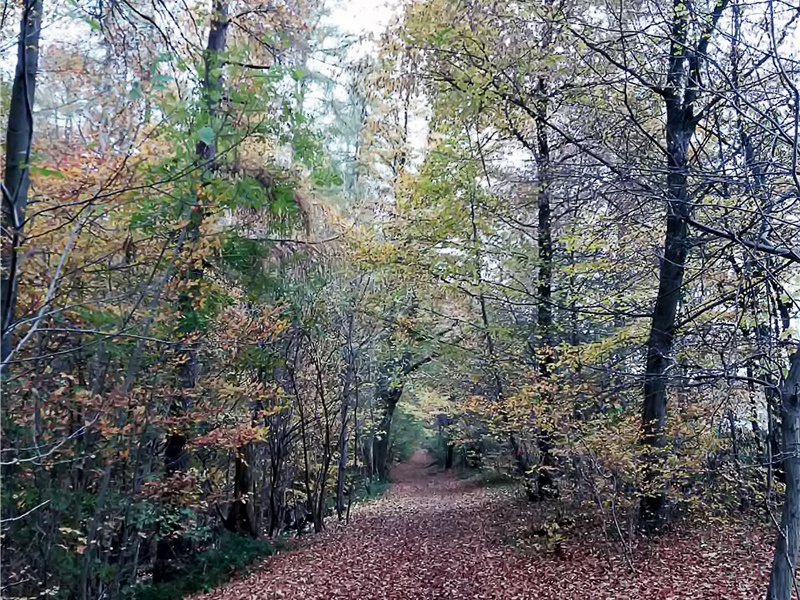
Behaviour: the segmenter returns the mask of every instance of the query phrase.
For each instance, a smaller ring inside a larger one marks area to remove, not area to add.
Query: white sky
[[[396,0],[330,0],[327,5],[330,11],[327,21],[333,25],[342,32],[358,36],[371,34],[376,38],[384,31],[394,15],[398,12],[400,3]]]

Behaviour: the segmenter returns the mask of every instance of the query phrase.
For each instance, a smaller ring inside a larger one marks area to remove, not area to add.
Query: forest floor
[[[530,533],[538,526],[520,508],[525,506],[506,488],[487,488],[428,467],[432,458],[419,451],[406,463],[397,465],[392,473],[396,482],[382,498],[355,507],[350,525],[331,524],[325,532],[300,541],[298,548],[270,558],[243,577],[205,594],[195,595],[193,600],[288,599],[306,600],[365,599],[462,599],[601,600],[754,599],[764,596],[771,557],[769,536],[762,532],[725,527],[682,535],[671,534],[654,541],[637,541],[632,553],[636,571],[632,573],[619,544],[609,543],[601,534],[574,530],[559,544],[548,543]]]

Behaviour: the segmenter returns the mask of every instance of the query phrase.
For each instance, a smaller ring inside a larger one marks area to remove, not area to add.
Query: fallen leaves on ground
[[[327,531],[306,541],[298,549],[270,558],[248,575],[207,593],[195,596],[193,600],[288,599],[472,599],[599,600],[756,599],[765,593],[771,557],[770,541],[766,535],[751,532],[705,531],[684,536],[669,535],[636,548],[636,573],[631,573],[618,548],[573,534],[557,552],[516,550],[508,542],[508,532],[525,517],[512,497],[429,469],[430,457],[420,452],[393,471],[397,481],[383,498],[358,507],[349,526],[331,525]]]

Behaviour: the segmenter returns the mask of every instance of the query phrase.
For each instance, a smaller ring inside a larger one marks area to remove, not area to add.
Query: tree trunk
[[[4,185],[2,192],[2,264],[0,279],[0,304],[2,312],[2,338],[0,342],[0,352],[4,372],[7,367],[6,361],[12,350],[11,341],[16,301],[17,269],[17,250],[22,240],[30,176],[30,160],[33,130],[33,110],[39,54],[39,44],[43,6],[41,0],[26,0],[20,25],[17,62],[12,87],[7,128]]]
[[[385,481],[388,476],[388,460],[392,418],[397,405],[402,396],[406,378],[412,373],[433,359],[433,357],[429,355],[412,364],[410,354],[406,353],[398,360],[387,363],[380,369],[376,395],[376,404],[384,410],[378,429],[380,437],[375,436],[373,440],[372,451],[374,470],[380,479]]]
[[[376,474],[374,456],[375,427],[373,425],[370,429],[368,434],[362,445],[362,459],[364,466],[364,471],[368,494],[370,493],[369,486],[372,482]]]
[[[552,300],[553,247],[552,234],[550,155],[550,146],[547,133],[548,105],[547,85],[544,77],[539,76],[537,83],[536,94],[536,124],[537,150],[536,155],[538,187],[538,221],[537,244],[538,248],[537,301],[537,329],[540,354],[538,364],[540,377],[543,383],[549,379],[553,360],[552,347],[554,342]],[[557,488],[555,480],[556,460],[553,451],[555,447],[552,433],[541,427],[538,435],[539,463],[536,482],[537,498],[542,499],[557,496]],[[542,390],[542,403],[546,405],[551,404],[546,392]],[[545,47],[549,44],[545,40]]]
[[[539,77],[537,85],[536,120],[537,154],[536,152],[538,196],[538,228],[537,235],[538,257],[537,291],[538,295],[537,308],[537,331],[539,338],[538,342],[546,352],[540,361],[540,372],[544,378],[549,375],[549,366],[552,361],[548,351],[553,342],[552,282],[553,260],[552,223],[550,192],[550,164],[551,160],[547,128],[548,110],[547,87],[544,77]]]
[[[340,414],[341,428],[338,443],[338,452],[339,450],[337,481],[336,505],[338,520],[342,520],[346,509],[345,500],[346,478],[347,473],[348,447],[347,439],[348,431],[347,427],[348,417],[348,406],[347,401],[343,399]]]
[[[675,0],[676,9],[672,25],[667,87],[662,93],[666,107],[667,211],[667,227],[659,272],[659,285],[648,339],[644,383],[644,400],[642,412],[642,439],[647,448],[644,487],[640,510],[640,524],[645,531],[657,531],[666,524],[667,501],[663,471],[664,431],[667,413],[667,371],[673,347],[677,312],[680,301],[689,244],[687,220],[690,216],[688,149],[697,124],[694,114],[694,105],[701,86],[695,78],[700,64],[691,69],[688,60],[703,60],[711,32],[702,39],[697,48],[687,48],[688,14],[683,8],[682,0]],[[724,1],[715,8],[715,23],[724,7]]]
[[[204,76],[202,85],[208,119],[212,120],[217,115],[222,91],[222,64],[219,55],[225,48],[228,23],[228,6],[226,0],[213,0],[210,28],[204,58]],[[195,388],[198,371],[197,357],[198,349],[197,341],[193,339],[193,326],[189,325],[183,333],[185,338],[182,348],[187,356],[180,372],[181,387],[185,390]],[[179,470],[185,469],[183,450],[186,440],[181,433],[172,433],[167,440],[167,448],[171,455],[171,461],[165,450],[165,460]],[[199,198],[195,198],[187,226],[187,239],[190,245],[199,241],[201,224],[203,219],[203,210]],[[196,154],[201,166],[200,174],[205,174],[211,168],[216,157],[216,140],[212,140],[210,144],[200,140],[196,147]],[[193,292],[183,292],[179,300],[183,317],[195,311],[195,300]],[[202,280],[203,274],[202,269],[192,264],[185,277],[190,281]],[[172,407],[181,412],[187,403],[186,399],[182,399]]]
[[[445,454],[445,463],[444,465],[446,471],[452,469],[454,460],[454,443],[447,438],[445,440],[446,445]]]
[[[667,412],[667,389],[666,372],[673,346],[674,330],[688,251],[688,233],[685,219],[689,213],[686,161],[688,142],[681,116],[673,109],[668,114],[668,143],[670,170],[668,176],[669,191],[667,229],[659,276],[660,282],[648,339],[644,389],[644,402],[642,414],[643,442],[649,447],[647,459],[648,467],[645,477],[647,488],[641,502],[641,524],[648,530],[656,530],[664,525],[666,517],[666,496],[663,486],[661,469],[662,451],[665,446],[664,430]]]
[[[790,600],[792,593],[797,587],[795,572],[800,544],[800,344],[793,355],[789,374],[780,391],[781,403],[783,451],[782,455],[786,481],[786,493],[767,596],[767,600]]]
[[[336,507],[338,519],[342,520],[346,511],[345,496],[347,474],[348,446],[348,424],[350,401],[356,377],[355,366],[355,356],[352,343],[354,315],[351,313],[348,317],[347,327],[345,332],[346,342],[344,353],[345,366],[343,375],[340,416],[340,430],[338,442],[338,464],[336,498]]]
[[[252,441],[236,450],[234,484],[234,498],[225,521],[225,527],[231,532],[256,538],[258,534],[255,523],[253,476],[254,449]]]
[[[204,54],[204,69],[202,87],[207,111],[206,115],[211,122],[217,114],[222,93],[222,65],[219,55],[225,48],[228,23],[228,8],[226,0],[213,0],[210,26],[207,44]],[[185,540],[180,536],[169,535],[158,542],[154,578],[155,583],[172,579],[175,575],[174,561],[185,555]],[[181,347],[186,356],[179,375],[181,388],[186,391],[195,387],[198,371],[198,343],[194,338],[193,319],[188,319],[189,324],[183,332],[184,340]],[[187,439],[183,432],[177,430],[168,434],[164,453],[165,473],[167,478],[188,468],[188,456],[185,451]],[[186,230],[189,245],[199,242],[203,211],[200,199],[196,197],[192,206]],[[196,147],[196,155],[201,167],[200,172],[204,175],[212,166],[216,156],[216,140],[209,143],[200,140]],[[184,316],[191,314],[195,308],[194,292],[183,292],[179,300],[181,312]],[[182,415],[189,403],[187,393],[172,404],[171,411],[175,417]],[[194,265],[194,260],[185,277],[190,281],[196,281],[203,278],[202,269]]]
[[[399,386],[381,390],[378,397],[380,403],[383,407],[384,412],[379,425],[379,437],[376,436],[373,446],[373,459],[378,478],[383,481],[388,480],[388,462],[389,446],[393,414],[402,395],[403,387]]]

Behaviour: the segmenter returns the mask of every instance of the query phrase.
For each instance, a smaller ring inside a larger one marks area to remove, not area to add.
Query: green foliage
[[[258,241],[243,237],[234,233],[230,233],[226,238],[221,249],[221,257],[228,266],[243,274],[247,275],[254,280],[258,279],[262,273],[261,262],[267,255],[267,250],[266,245]]]
[[[592,503],[608,525],[635,515],[641,495],[660,493],[686,513],[710,504],[717,516],[754,506],[775,507],[785,488],[765,480],[764,466],[778,453],[779,413],[760,383],[780,380],[793,330],[762,332],[796,316],[797,270],[736,241],[798,239],[786,142],[794,124],[774,101],[786,76],[744,47],[729,54],[759,68],[718,76],[733,60],[717,43],[691,55],[705,65],[697,114],[703,144],[692,143],[688,192],[696,219],[730,229],[736,235],[692,234],[691,271],[681,288],[670,358],[665,443],[647,456],[642,447],[642,374],[664,217],[674,191],[665,182],[663,94],[653,94],[667,68],[668,38],[650,34],[649,11],[528,3],[488,10],[486,3],[411,0],[378,56],[342,69],[349,81],[313,72],[316,50],[347,63],[350,44],[316,44],[317,4],[288,4],[276,13],[233,9],[225,49],[202,51],[189,37],[174,46],[132,15],[103,25],[77,52],[48,44],[37,88],[31,195],[19,246],[13,326],[5,332],[13,350],[2,407],[4,564],[20,597],[120,597],[166,600],[215,585],[246,564],[275,550],[271,543],[218,535],[224,524],[244,531],[254,524],[224,514],[247,489],[262,490],[245,504],[273,534],[294,502],[328,508],[349,488],[355,501],[383,494],[385,483],[363,486],[390,460],[405,460],[421,447],[485,487],[517,482],[530,493],[550,476],[562,505]],[[157,21],[197,24],[187,36],[213,31],[206,8],[166,3]],[[705,30],[703,11],[681,3],[671,14],[694,32]],[[148,584],[147,566],[162,574],[160,559],[184,571],[167,585]],[[147,543],[176,540],[174,557],[144,555]],[[753,176],[749,154],[776,166]],[[650,86],[619,66],[613,55],[654,81]],[[11,99],[2,79],[0,112]],[[77,10],[78,25],[98,28]],[[191,546],[206,550],[189,560]]]
[[[392,486],[392,481],[377,480],[369,483],[368,488],[365,482],[363,482],[355,487],[352,492],[353,497],[352,500],[353,504],[373,500],[379,498],[385,494]]]
[[[282,548],[273,541],[253,539],[245,537],[225,534],[219,538],[217,547],[198,554],[184,567],[183,574],[171,581],[159,584],[147,583],[132,586],[123,591],[123,597],[127,600],[178,600],[190,594],[209,590],[225,581],[231,576],[259,559],[276,553]]]
[[[431,426],[419,416],[414,414],[405,406],[401,404],[397,407],[393,416],[390,445],[390,455],[392,459],[407,460],[413,452],[428,445],[428,441],[433,434]]]
[[[518,480],[507,472],[490,467],[477,470],[479,471],[469,470],[463,471],[463,477],[472,481],[483,487],[491,488],[494,487],[503,487],[517,484]]]

